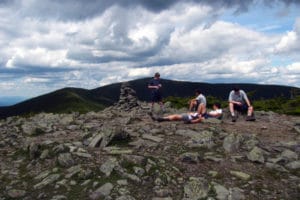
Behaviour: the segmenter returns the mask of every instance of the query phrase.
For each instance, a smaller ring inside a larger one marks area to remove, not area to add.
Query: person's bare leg
[[[205,112],[206,114],[206,106],[205,105],[201,103],[198,107],[197,113],[203,115]]]
[[[234,104],[230,102],[229,105],[229,109],[232,117],[233,115],[234,117]]]
[[[189,108],[189,111],[193,111],[193,109],[196,105],[196,101],[195,100],[191,100]]]
[[[248,106],[248,110],[247,114],[248,116],[252,116],[253,112],[253,107],[251,105],[249,108]]]

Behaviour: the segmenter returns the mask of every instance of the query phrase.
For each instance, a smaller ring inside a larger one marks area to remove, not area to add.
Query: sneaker
[[[254,116],[247,116],[246,119],[246,121],[255,121],[256,120]]]
[[[237,118],[235,115],[233,116],[232,117],[232,122],[236,122]]]
[[[167,121],[167,120],[161,117],[158,117],[156,120],[159,122]]]

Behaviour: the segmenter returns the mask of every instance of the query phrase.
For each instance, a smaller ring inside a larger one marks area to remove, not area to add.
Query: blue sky
[[[299,12],[300,0],[255,0],[233,1],[219,0],[215,1],[203,0],[156,0],[152,1],[144,0],[75,0],[56,1],[46,0],[0,0],[0,96],[22,96],[27,98],[36,96],[65,87],[76,87],[90,89],[99,87],[107,84],[151,76],[158,71],[163,78],[188,81],[216,83],[232,83],[236,82],[287,85],[300,87],[300,16]]]

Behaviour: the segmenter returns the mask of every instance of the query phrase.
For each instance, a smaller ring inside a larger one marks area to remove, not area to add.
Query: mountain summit
[[[152,121],[151,117],[146,114],[150,106],[141,101],[136,101],[134,89],[123,85],[121,90],[120,101],[116,104],[98,112],[62,114],[41,113],[25,118],[18,116],[5,119],[0,121],[0,199],[114,199],[119,200],[204,199],[297,199],[300,194],[300,134],[300,117],[295,117],[260,111],[255,113],[257,120],[253,122],[246,122],[241,115],[235,124],[225,115],[222,120],[212,121],[208,120],[198,124],[185,124],[181,121],[160,123]],[[166,114],[171,114],[183,112],[166,106]]]
[[[98,111],[102,110],[106,107],[110,106],[119,101],[120,88],[123,83],[117,83],[90,90],[75,88],[65,88],[43,95],[27,100],[12,106],[0,107],[0,118],[19,115],[25,115],[42,112],[53,113],[65,113],[76,112],[85,113],[89,111]],[[208,96],[209,95],[226,100],[229,93],[236,84],[214,84],[190,82],[176,81],[161,79],[162,86],[163,97],[171,96],[176,97],[189,97],[194,95],[194,90],[200,88],[203,93]],[[247,92],[252,92],[251,100],[260,99],[268,99],[281,96],[286,97],[290,97],[293,87],[272,85],[242,84],[237,84]],[[142,101],[149,101],[150,95],[147,85],[151,78],[145,78],[127,82],[131,88],[135,90],[137,98]]]

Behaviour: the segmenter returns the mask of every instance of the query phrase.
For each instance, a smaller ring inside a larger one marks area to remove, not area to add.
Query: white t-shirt
[[[209,112],[208,114],[214,116],[220,114],[222,114],[222,109],[218,109],[210,111]]]
[[[196,99],[200,105],[202,102],[206,107],[206,97],[202,94],[201,94],[197,96]]]

